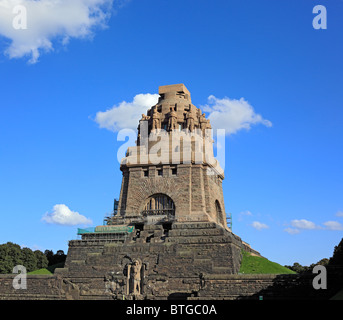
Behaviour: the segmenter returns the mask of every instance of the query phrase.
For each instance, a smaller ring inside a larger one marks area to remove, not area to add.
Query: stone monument
[[[159,86],[159,101],[143,114],[138,127],[138,135],[136,146],[128,148],[126,155],[121,162],[120,169],[123,173],[120,195],[115,212],[106,220],[106,224],[90,229],[79,229],[80,240],[70,240],[65,268],[58,271],[71,283],[87,285],[88,291],[83,291],[85,297],[125,299],[165,299],[177,296],[196,296],[198,291],[203,289],[206,278],[239,273],[242,249],[259,254],[232,232],[227,224],[222,185],[224,174],[218,162],[213,156],[213,143],[210,124],[204,113],[192,104],[190,93],[183,84]]]

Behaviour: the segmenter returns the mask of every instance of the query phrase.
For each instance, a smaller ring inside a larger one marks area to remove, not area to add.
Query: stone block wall
[[[39,300],[43,298],[47,300],[56,300],[63,299],[66,297],[61,290],[61,284],[57,277],[53,275],[27,275],[26,286],[27,289],[14,289],[13,284],[13,280],[16,275],[9,274],[11,275],[0,275],[0,300],[34,300],[38,299]]]
[[[122,167],[123,177],[119,208],[120,208],[119,215],[125,215],[126,217],[139,215],[143,209],[146,201],[149,197],[155,194],[164,194],[170,197],[173,201],[175,205],[175,218],[179,221],[214,221],[226,227],[226,217],[222,186],[222,178],[215,174],[209,174],[208,166],[204,165],[184,164],[177,165],[177,175],[172,175],[171,165],[163,165],[163,176],[158,176],[156,166],[138,167]],[[218,217],[215,203],[217,200],[221,209],[221,215]],[[149,170],[149,175],[144,177],[144,170]]]
[[[342,271],[328,271],[328,289],[314,290],[312,282],[315,275],[311,274],[300,275],[296,274],[280,275],[225,275],[221,274],[203,275],[199,277],[177,277],[155,274],[144,280],[144,298],[151,300],[171,300],[175,299],[194,300],[297,300],[324,300],[329,299],[341,289],[343,284]],[[125,291],[120,291],[115,295],[111,290],[113,286],[109,286],[103,276],[87,273],[78,272],[73,275],[66,269],[57,270],[57,274],[50,276],[32,275],[27,278],[27,290],[14,290],[12,284],[14,275],[0,275],[0,300],[46,300],[50,299],[57,300],[96,300],[129,299],[130,297],[125,295]],[[116,284],[120,287],[121,283],[117,280]]]

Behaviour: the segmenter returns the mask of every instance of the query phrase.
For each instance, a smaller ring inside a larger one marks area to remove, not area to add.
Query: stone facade
[[[341,289],[343,284],[342,269],[328,269],[327,290],[315,290],[312,284],[315,274],[307,274],[301,275],[297,274],[279,275],[258,274],[254,275],[230,275],[226,274],[216,275],[203,275],[199,276],[174,278],[161,275],[151,275],[148,284],[144,278],[143,285],[147,285],[142,295],[126,295],[125,278],[124,283],[117,279],[117,275],[112,273],[100,276],[95,273],[79,273],[74,270],[75,274],[70,273],[63,269],[56,274],[51,276],[39,275],[31,275],[27,277],[27,290],[14,290],[12,284],[14,275],[0,275],[0,300],[111,300],[115,299],[122,300],[130,298],[156,300],[173,300],[177,299],[190,300],[284,300],[326,300],[331,298]],[[120,292],[116,287],[121,287]]]
[[[118,217],[126,218],[125,223],[132,223],[131,217],[139,217],[145,208],[148,198],[155,195],[165,195],[172,200],[174,209],[173,218],[177,221],[214,221],[227,229],[225,208],[222,187],[224,176],[223,171],[213,155],[213,141],[211,135],[211,126],[209,121],[201,111],[191,103],[190,93],[183,84],[164,86],[159,88],[160,100],[147,111],[147,115],[143,114],[138,127],[137,146],[129,148],[126,157],[122,160],[120,169],[123,173],[123,177],[119,203]],[[153,214],[154,208],[150,208],[149,216]],[[117,223],[118,219],[113,219],[113,224]]]
[[[138,128],[137,145],[128,149],[127,153],[120,166],[123,176],[117,212],[107,220],[107,226],[98,226],[94,232],[83,232],[81,240],[70,241],[67,259],[64,269],[59,270],[59,274],[75,285],[87,287],[87,297],[103,297],[104,289],[108,296],[117,299],[167,299],[181,293],[190,297],[194,293],[199,291],[199,283],[206,277],[237,274],[240,268],[242,249],[259,254],[230,230],[227,224],[222,186],[224,177],[221,167],[213,157],[212,135],[207,131],[212,127],[203,113],[191,103],[190,93],[183,84],[159,87],[160,100],[147,111],[147,115],[143,114]]]
[[[135,216],[143,210],[146,199],[155,194],[164,194],[170,197],[173,201],[175,205],[175,219],[178,221],[214,221],[226,227],[226,219],[224,201],[222,189],[222,179],[215,175],[209,175],[207,167],[202,164],[181,164],[177,166],[177,174],[172,174],[173,165],[168,164],[160,167],[164,176],[158,176],[157,170],[158,166],[134,167],[123,169],[123,178],[120,202],[121,214],[124,212],[123,217]],[[218,202],[221,209],[219,215],[216,209],[216,202]],[[144,176],[144,170],[148,170],[148,177]]]
[[[228,275],[239,271],[241,256],[242,241],[230,231],[213,222],[187,222],[178,223],[174,222],[171,229],[170,223],[144,225],[142,229],[134,231],[128,236],[122,235],[113,241],[92,238],[92,235],[84,235],[82,240],[76,240],[70,241],[68,255],[65,268],[59,271],[61,275],[67,277],[74,283],[87,283],[92,278],[90,288],[104,288],[104,276],[109,278],[112,296],[118,299],[124,297],[129,300],[134,293],[129,286],[128,267],[138,258],[142,265],[141,280],[141,293],[139,297],[143,299],[161,298],[166,299],[171,295],[180,291],[191,294],[196,288],[202,276],[215,274]]]

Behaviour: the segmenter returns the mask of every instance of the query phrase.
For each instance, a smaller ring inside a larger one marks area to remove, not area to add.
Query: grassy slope
[[[254,256],[247,252],[243,252],[243,256],[241,266],[239,273],[246,274],[289,274],[293,273],[294,274],[295,272],[289,269],[274,262],[269,261],[268,259],[256,256]]]
[[[42,274],[53,274],[55,269],[58,268],[63,268],[64,264],[65,263],[57,263],[59,264],[52,265],[46,268],[39,269],[28,273],[29,275]]]
[[[284,274],[295,273],[295,272],[274,262],[272,262],[265,258],[254,256],[247,252],[243,252],[243,257],[241,267],[239,272],[243,274]],[[57,268],[62,268],[65,263],[59,263],[61,264],[56,264],[48,267],[30,272],[27,274],[53,274],[56,267]]]

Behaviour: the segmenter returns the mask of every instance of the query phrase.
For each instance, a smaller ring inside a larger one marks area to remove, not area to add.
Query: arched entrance
[[[164,194],[154,194],[147,199],[142,212],[140,213],[144,216],[159,215],[163,215],[174,216],[175,214],[175,206],[173,200],[168,196]]]

